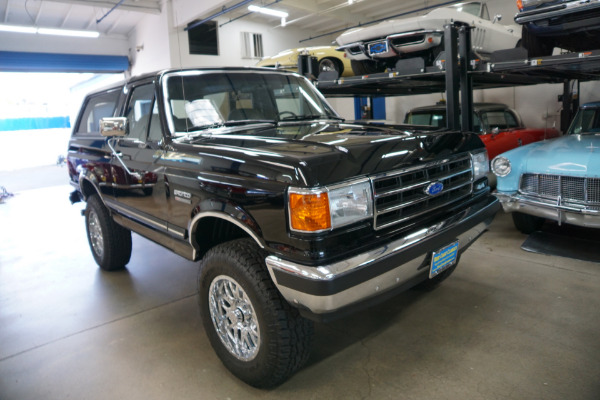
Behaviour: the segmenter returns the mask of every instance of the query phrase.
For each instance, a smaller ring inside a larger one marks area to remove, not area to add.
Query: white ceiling
[[[161,0],[0,0],[0,23],[55,28],[82,30],[96,30],[107,36],[118,35],[127,36],[146,13],[157,14],[161,12]],[[444,0],[355,0],[350,5],[347,0],[269,0],[253,0],[252,4],[288,12],[287,25],[314,32],[311,37],[389,17],[395,15],[449,2]],[[248,14],[247,4],[220,17],[221,23],[240,17],[257,22],[267,23],[275,26],[279,25],[279,19],[254,13]],[[197,19],[207,18],[216,12],[240,3],[243,0],[233,0],[229,1],[215,0],[213,10],[202,15],[188,16]]]

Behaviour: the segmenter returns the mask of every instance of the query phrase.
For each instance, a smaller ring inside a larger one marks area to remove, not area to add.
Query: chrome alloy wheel
[[[88,230],[92,247],[97,256],[102,257],[104,250],[104,241],[99,219],[97,214],[94,210],[90,210],[88,218]]]
[[[252,361],[258,353],[260,346],[260,329],[255,311],[251,302],[241,285],[229,276],[219,275],[212,282],[209,289],[209,307],[211,318],[219,338],[231,354],[241,361]]]
[[[330,59],[324,59],[320,61],[319,66],[319,70],[322,71],[337,71],[336,65],[334,61]]]

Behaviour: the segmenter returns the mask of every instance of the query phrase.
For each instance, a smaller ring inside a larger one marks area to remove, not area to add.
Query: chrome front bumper
[[[335,263],[319,266],[307,266],[284,260],[273,255],[266,257],[266,264],[272,279],[283,296],[288,302],[302,310],[307,310],[312,314],[329,314],[405,286],[412,282],[417,283],[428,278],[431,253],[454,241],[459,240],[459,254],[484,232],[500,207],[498,200],[491,195],[467,209],[445,220],[382,245],[369,251]]]
[[[420,30],[393,34],[379,40],[368,40],[351,43],[340,46],[335,50],[342,51],[346,51],[348,58],[353,59],[380,59],[394,57],[406,53],[411,53],[426,50],[440,45],[443,31],[439,30]],[[387,51],[379,53],[372,53],[368,47],[374,44],[387,42]],[[401,45],[393,45],[393,40],[401,38],[419,37],[423,35],[423,38],[413,42],[408,42]],[[359,52],[351,52],[351,48],[358,48]]]
[[[595,228],[600,228],[600,210],[588,209],[562,203],[543,201],[524,196],[517,193],[509,194],[496,192],[495,194],[501,203],[505,212],[519,212],[556,221],[560,224],[563,223],[580,226]]]

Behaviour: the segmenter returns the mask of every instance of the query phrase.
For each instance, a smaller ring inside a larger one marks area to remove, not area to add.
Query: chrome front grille
[[[375,204],[374,228],[378,230],[416,218],[439,208],[458,201],[472,193],[473,187],[473,178],[470,156],[448,159],[441,162],[432,163],[410,169],[389,173],[371,178],[374,192]],[[443,190],[434,196],[426,193],[427,186],[437,182],[443,183]]]
[[[520,191],[523,194],[539,197],[556,202],[565,202],[587,206],[592,206],[596,207],[600,206],[600,178],[590,178],[540,174],[524,174],[521,176]]]

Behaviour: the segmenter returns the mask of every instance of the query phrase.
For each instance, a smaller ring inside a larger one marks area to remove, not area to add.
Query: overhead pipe
[[[429,6],[414,10],[390,16],[362,24],[360,23],[357,25],[340,29],[305,39],[300,40],[299,43],[319,38],[333,34],[346,31],[350,29],[356,28],[376,23],[395,18],[400,17],[418,12],[425,11],[430,9],[460,2],[464,0],[452,0],[454,1],[449,1],[435,5]]]
[[[223,8],[221,11],[214,14],[202,20],[193,23],[187,26],[184,30],[185,31],[192,29],[206,22],[213,20],[213,19],[218,17],[254,1],[255,0],[245,0],[232,6],[228,8]]]
[[[98,24],[104,19],[117,8],[126,0],[121,0],[110,9],[107,13],[100,18],[96,20],[97,25]]]

